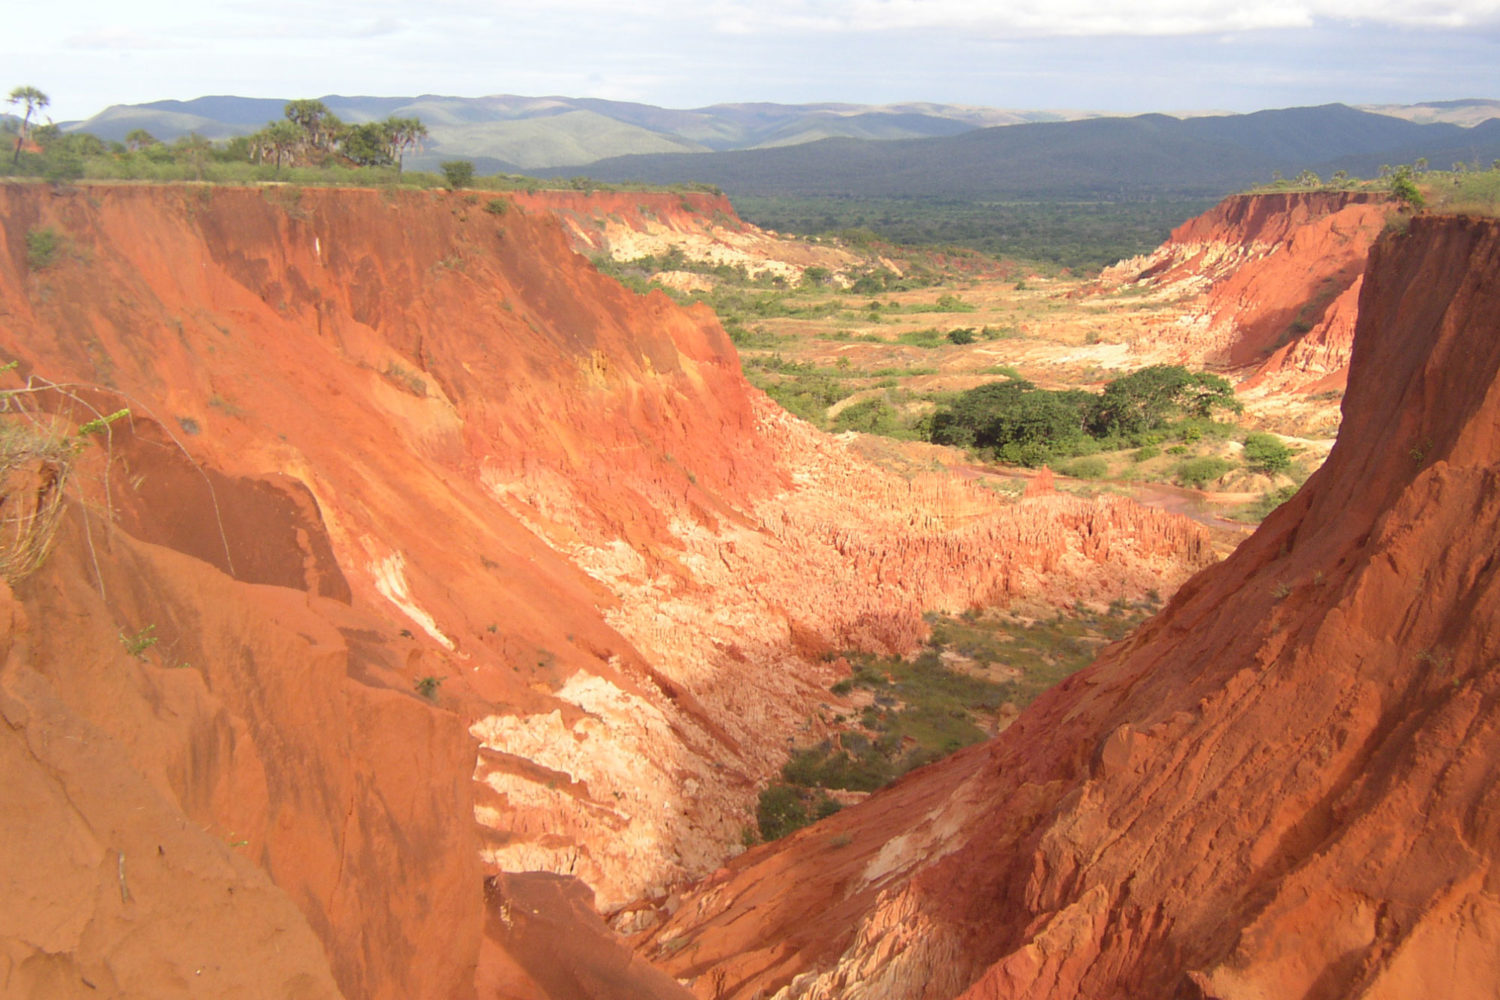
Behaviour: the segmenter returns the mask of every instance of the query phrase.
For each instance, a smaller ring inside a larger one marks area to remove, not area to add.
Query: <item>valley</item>
[[[1494,956],[1493,800],[1483,761],[1496,725],[1488,651],[1490,490],[1494,221],[1408,212],[1368,191],[1282,191],[1232,196],[1176,228],[1161,248],[1090,275],[861,238],[787,238],[750,225],[715,191],[448,191],[328,187],[13,183],[0,186],[0,353],[5,361],[5,508],[49,537],[0,590],[0,698],[9,838],[0,861],[16,909],[0,926],[5,990],[26,996],[183,992],[201,982],[216,995],[750,998],[1345,995],[1325,984],[1359,982],[1366,996],[1482,990]],[[1049,413],[1068,434],[1041,439],[970,420],[1003,403],[1027,429]]]
[[[1209,524],[1259,519],[1319,465],[1333,443],[1362,260],[1391,210],[1366,193],[1236,198],[1185,227],[1155,254],[1119,263],[1097,277],[1074,277],[958,251],[913,253],[887,243],[765,239],[756,252],[732,251],[733,234],[686,239],[671,230],[599,222],[616,235],[581,244],[604,270],[639,289],[661,288],[682,302],[709,304],[734,340],[748,378],[789,411],[831,432],[852,435],[861,453],[900,469],[941,468],[1009,495],[1022,493],[1037,469],[975,464],[963,450],[933,446],[933,416],[979,386],[1012,379],[1050,390],[1100,391],[1111,381],[1152,365],[1210,366],[1239,384],[1239,410],[1088,443],[1026,463],[1050,466],[1059,489],[1090,495],[1105,491],[1195,514]],[[1245,218],[1243,205],[1254,203],[1267,219]],[[1278,450],[1272,460],[1256,454],[1256,445]]]
[[[828,703],[845,670],[829,652],[912,653],[929,633],[922,616],[1026,600],[1055,608],[1164,594],[1214,558],[1209,537],[1193,522],[1116,499],[1045,493],[1019,502],[939,472],[900,476],[789,415],[744,382],[733,345],[710,312],[626,291],[567,248],[571,195],[518,197],[499,211],[466,194],[324,189],[5,185],[4,350],[14,362],[7,399],[36,401],[16,416],[18,441],[86,426],[93,412],[128,410],[78,468],[22,450],[11,473],[62,491],[56,545],[38,569],[12,577],[5,678],[16,789],[64,788],[97,760],[55,757],[45,734],[66,730],[137,779],[154,812],[112,814],[60,792],[31,809],[39,831],[82,822],[79,846],[62,856],[35,846],[16,890],[29,898],[60,879],[72,887],[58,905],[112,931],[12,929],[12,982],[28,993],[58,978],[128,985],[202,964],[176,919],[221,894],[270,885],[297,908],[292,965],[257,952],[267,982],[324,982],[361,997],[453,992],[504,959],[479,933],[485,875],[539,871],[581,878],[605,914],[709,873],[739,849],[762,783],[785,763],[789,738]],[[120,863],[134,870],[160,822],[185,832],[182,850],[219,858],[216,879],[197,883],[160,853],[152,916],[92,898]],[[723,198],[675,194],[651,203],[650,214],[684,228],[733,213]],[[140,956],[113,943],[140,919],[159,919],[167,945]],[[391,908],[390,895],[431,900],[446,902]]]

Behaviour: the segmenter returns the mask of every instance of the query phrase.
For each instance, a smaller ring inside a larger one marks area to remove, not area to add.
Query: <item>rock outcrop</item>
[[[890,476],[782,413],[743,381],[732,345],[710,313],[627,291],[576,256],[540,195],[492,208],[484,195],[306,189],[0,185],[0,354],[19,363],[7,384],[62,385],[26,396],[44,434],[71,436],[94,412],[131,411],[81,452],[56,550],[6,600],[0,692],[16,789],[46,805],[27,815],[7,810],[3,881],[28,903],[8,908],[0,983],[63,996],[105,983],[160,995],[193,992],[202,975],[288,996],[462,996],[511,974],[546,992],[512,945],[484,877],[538,870],[586,879],[603,909],[713,870],[737,844],[757,782],[780,765],[791,733],[831,698],[832,650],[852,643],[904,651],[924,634],[920,615],[1034,591],[1062,602],[1165,591],[1212,558],[1206,536],[1188,521],[1119,501],[1047,496],[1010,505],[968,484]],[[565,923],[587,894],[521,887]],[[231,961],[204,965],[200,942],[252,939]],[[68,881],[42,923],[43,884]],[[57,251],[30,254],[28,236],[41,232]]]
[[[1500,223],[1490,219],[1416,217],[1407,235],[1389,234],[1374,247],[1363,286],[1341,437],[1325,465],[1232,556],[1186,583],[1161,614],[1033,705],[997,739],[918,772],[856,807],[738,859],[695,890],[640,947],[702,997],[1048,998],[1053,997],[1495,997],[1500,975],[1500,800],[1492,765],[1500,746],[1500,674],[1494,667],[1500,600],[1494,554],[1500,543],[1500,435]]]
[[[1281,389],[1342,388],[1351,348],[1360,283],[1368,251],[1395,207],[1384,196],[1366,193],[1316,192],[1235,196],[1178,227],[1152,255],[1121,262],[1102,275],[1106,287],[1133,286],[1160,301],[1177,303],[1171,316],[1149,326],[1140,339],[1141,348],[1182,362],[1255,368],[1257,382],[1272,381]]]
[[[832,271],[844,270],[857,262],[855,256],[839,247],[783,238],[742,221],[727,196],[705,192],[687,192],[670,195],[607,191],[547,192],[512,194],[515,203],[534,211],[554,213],[562,223],[572,248],[590,257],[605,256],[621,262],[651,256],[666,264],[674,253],[684,260],[714,267],[740,268],[753,277],[769,276],[797,283],[808,267],[817,266]],[[657,282],[696,287],[711,286],[713,279],[703,274],[669,270],[656,275]]]

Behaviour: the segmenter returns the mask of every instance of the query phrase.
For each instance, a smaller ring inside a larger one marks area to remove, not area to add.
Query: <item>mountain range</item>
[[[319,99],[345,122],[360,123],[394,115],[419,117],[431,132],[425,151],[411,158],[418,166],[456,157],[472,159],[483,172],[511,172],[581,165],[612,156],[657,153],[696,153],[782,146],[838,137],[874,140],[949,136],[988,126],[1087,117],[1087,112],[1013,111],[981,107],[915,102],[884,105],[739,103],[684,110],[589,98],[502,96],[462,98],[431,95],[392,98],[330,95]],[[117,140],[142,127],[165,142],[193,131],[215,140],[249,133],[282,116],[284,100],[212,95],[187,101],[168,100],[136,105],[116,105],[84,121],[64,124],[65,129],[89,132],[107,140]]]
[[[1467,100],[1357,109],[1340,105],[1238,114],[1107,116],[1083,110],[1039,111],[918,102],[881,105],[739,103],[680,110],[635,103],[569,97],[381,97],[328,95],[319,99],[342,119],[355,124],[395,115],[419,117],[429,128],[429,141],[407,162],[429,170],[445,159],[468,158],[481,173],[587,174],[600,180],[708,181],[736,193],[772,193],[1026,197],[1041,194],[1136,194],[1163,191],[1215,195],[1268,177],[1271,170],[1295,173],[1306,168],[1372,173],[1383,162],[1406,162],[1420,155],[1445,168],[1451,160],[1500,155],[1500,100]],[[137,128],[166,141],[194,132],[215,140],[249,133],[282,116],[285,100],[226,96],[112,106],[85,121],[63,123],[62,127],[117,141]]]
[[[790,147],[687,155],[639,154],[589,163],[587,175],[604,182],[712,183],[733,195],[953,199],[967,201],[1076,198],[1098,200],[1164,197],[1217,197],[1283,175],[1289,178],[1309,169],[1325,177],[1341,169],[1354,176],[1373,177],[1383,165],[1413,163],[1421,157],[1442,170],[1459,161],[1487,166],[1500,155],[1500,118],[1468,128],[1442,122],[1424,124],[1337,105],[1180,119],[1160,114],[982,128],[951,136],[873,142],[839,137]]]

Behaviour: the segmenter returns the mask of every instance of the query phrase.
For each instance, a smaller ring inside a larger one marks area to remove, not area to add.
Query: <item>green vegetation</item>
[[[995,729],[1003,712],[1019,710],[1061,680],[1091,662],[1101,645],[1124,637],[1157,607],[1154,599],[1133,604],[1120,598],[1102,612],[1082,606],[1038,620],[1012,613],[972,611],[959,617],[931,616],[932,631],[926,648],[910,659],[846,651],[853,673],[833,686],[832,693],[861,706],[857,716],[832,720],[838,731],[830,739],[794,751],[782,769],[781,779],[762,791],[756,813],[762,839],[771,841],[838,809],[832,792],[871,792],[913,769],[981,740]]]
[[[861,400],[841,410],[833,420],[832,430],[839,433],[852,431],[905,439],[915,437],[911,425],[888,400],[886,395]]]
[[[1109,469],[1107,461],[1099,456],[1084,456],[1059,464],[1056,470],[1066,476],[1081,479],[1092,480],[1103,479],[1108,475]]]
[[[106,142],[89,133],[63,131],[55,125],[34,125],[35,113],[48,105],[48,96],[31,87],[16,87],[10,94],[11,103],[25,106],[23,117],[5,138],[14,145],[0,164],[0,176],[30,177],[60,183],[82,180],[192,181],[233,184],[270,183],[345,186],[398,185],[417,188],[467,187],[493,191],[535,190],[582,186],[586,190],[717,190],[707,185],[664,186],[633,183],[606,185],[584,179],[568,182],[502,174],[453,182],[445,172],[408,172],[403,170],[405,154],[420,149],[429,132],[420,119],[391,116],[383,120],[349,124],[340,121],[321,101],[304,99],[286,103],[283,117],[250,134],[214,142],[192,133],[165,144],[142,128],[130,131],[123,142]]]
[[[415,691],[423,698],[429,701],[436,701],[439,689],[445,678],[430,675],[426,675],[415,681],[413,686]]]
[[[453,160],[451,161],[443,161],[440,166],[447,187],[451,190],[455,190],[471,186],[474,178],[474,166],[472,162],[463,160]]]
[[[30,137],[30,126],[33,115],[50,103],[48,96],[36,88],[28,85],[14,87],[8,96],[8,102],[13,105],[19,104],[23,106],[24,112],[18,128],[12,160],[12,168],[17,165],[23,148]]]
[[[25,241],[27,250],[26,257],[28,268],[34,271],[45,270],[55,262],[62,247],[62,238],[56,230],[50,227],[42,227],[28,230],[25,236]]]
[[[1206,455],[1185,459],[1176,466],[1174,474],[1176,479],[1180,484],[1203,490],[1211,482],[1220,478],[1233,468],[1233,463],[1218,456]]]
[[[1263,432],[1254,432],[1246,436],[1243,452],[1247,467],[1254,471],[1273,475],[1287,471],[1291,467],[1292,451],[1274,435]]]
[[[1007,463],[1034,466],[1059,458],[1156,443],[1145,437],[1176,427],[1181,434],[1201,434],[1202,423],[1216,410],[1239,410],[1228,381],[1208,373],[1194,373],[1175,365],[1154,365],[1113,380],[1097,395],[1081,390],[1044,390],[1020,378],[990,383],[965,392],[933,414],[930,438],[933,442],[976,450]]]
[[[1164,240],[1173,227],[1213,206],[1213,199],[1194,198],[1121,201],[1025,201],[1003,202],[913,198],[903,199],[735,195],[736,208],[746,221],[782,232],[808,236],[847,236],[851,230],[860,230],[901,247],[949,246],[1032,262],[1046,270],[1065,269],[1093,271],[1124,258],[1150,252]]]
[[[1403,206],[1413,210],[1419,210],[1424,207],[1425,201],[1415,182],[1412,169],[1403,165],[1390,178],[1390,192]]]
[[[145,660],[147,650],[159,642],[159,638],[155,634],[155,625],[151,624],[133,633],[128,634],[122,630],[119,634],[119,640],[127,653],[139,660]]]
[[[1429,175],[1426,179],[1430,182],[1425,185],[1426,206],[1433,210],[1492,216],[1500,215],[1500,164],[1492,164],[1488,170],[1480,170],[1477,163],[1463,171],[1440,175]]]

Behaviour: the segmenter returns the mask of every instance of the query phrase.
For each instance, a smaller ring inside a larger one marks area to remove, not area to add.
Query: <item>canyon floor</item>
[[[1108,493],[1191,517],[1210,528],[1223,554],[1324,461],[1338,432],[1342,381],[1309,379],[1285,392],[1260,388],[1262,367],[1297,329],[1248,358],[1216,358],[1161,331],[1192,326],[1200,316],[1203,285],[1156,287],[1119,273],[1105,277],[1050,273],[961,251],[946,252],[827,240],[792,240],[763,235],[752,251],[725,258],[722,243],[618,241],[595,263],[635,287],[664,289],[682,302],[710,305],[733,338],[748,379],[799,417],[848,439],[862,456],[903,475],[940,469],[1006,496],[1020,496],[1040,474],[1055,489],[1083,496]],[[1097,453],[1086,463],[1053,462],[1050,470],[1004,465],[960,449],[926,443],[932,413],[964,391],[1002,379],[1022,379],[1043,388],[1099,391],[1109,380],[1156,363],[1209,367],[1241,386],[1242,413],[1224,416],[1207,437],[1174,438],[1144,452],[1135,447]],[[1273,473],[1245,468],[1238,441],[1255,431],[1275,433],[1295,457],[1289,468]],[[1206,456],[1223,458],[1226,468],[1207,481],[1185,481],[1178,470],[1186,460]]]

